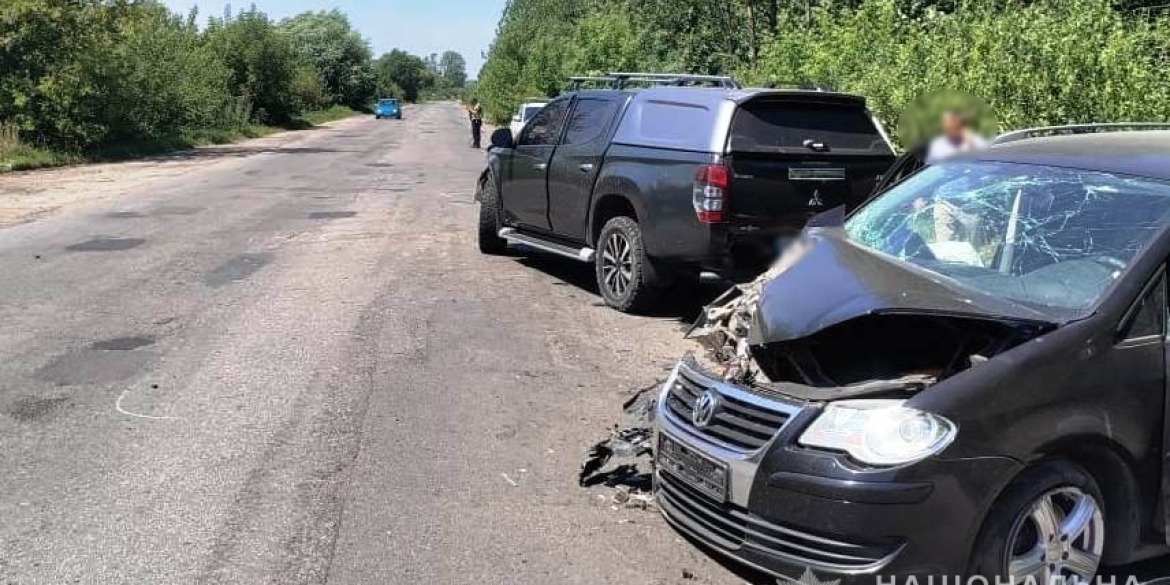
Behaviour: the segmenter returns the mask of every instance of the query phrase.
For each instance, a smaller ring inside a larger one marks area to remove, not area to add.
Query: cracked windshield
[[[846,223],[846,231],[852,240],[944,276],[980,292],[1044,307],[1073,310],[1089,308],[1121,274],[1138,252],[1163,230],[1170,207],[1170,183],[1082,170],[990,162],[942,164],[925,170],[863,208]]]
[[[1170,585],[1170,0],[0,0],[0,585]]]

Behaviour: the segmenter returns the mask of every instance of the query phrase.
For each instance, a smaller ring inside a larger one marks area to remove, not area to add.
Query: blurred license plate
[[[665,433],[660,433],[657,454],[657,467],[666,471],[695,489],[720,502],[726,501],[728,468],[726,464],[713,459],[671,438]]]

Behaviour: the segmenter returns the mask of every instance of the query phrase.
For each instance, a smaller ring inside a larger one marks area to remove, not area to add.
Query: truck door
[[[556,150],[550,166],[548,180],[549,188],[548,199],[549,221],[554,232],[563,237],[584,242],[591,195],[608,143],[608,135],[620,103],[615,96],[603,95],[590,95],[577,98],[561,143]]]
[[[501,196],[504,210],[516,219],[521,226],[539,231],[549,231],[547,189],[548,167],[561,136],[565,118],[571,104],[571,97],[567,96],[552,102],[538,113],[524,128],[508,163],[507,179],[502,183]]]

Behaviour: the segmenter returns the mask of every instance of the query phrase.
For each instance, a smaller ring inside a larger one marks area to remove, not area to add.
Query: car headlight
[[[944,417],[905,406],[902,400],[849,400],[829,404],[825,410],[802,435],[799,440],[800,445],[844,452],[860,462],[875,466],[897,466],[917,462],[941,452],[955,439],[957,427]]]

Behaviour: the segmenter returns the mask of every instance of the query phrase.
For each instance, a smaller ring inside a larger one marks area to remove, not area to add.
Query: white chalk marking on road
[[[164,416],[154,416],[131,412],[122,408],[121,404],[126,395],[130,392],[130,389],[125,389],[120,395],[116,401],[115,406],[117,411],[123,414],[133,417],[154,420],[174,420],[178,417]]]

